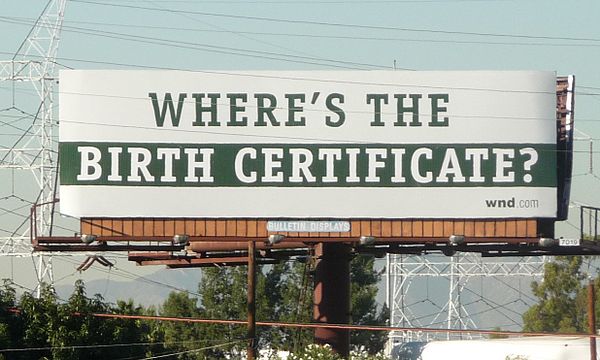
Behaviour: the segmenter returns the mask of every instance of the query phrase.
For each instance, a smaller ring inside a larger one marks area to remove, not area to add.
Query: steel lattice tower
[[[517,302],[521,302],[521,306],[531,305],[531,298],[525,294],[526,290],[514,284],[514,280],[520,278],[526,280],[529,289],[529,282],[543,277],[544,257],[519,257],[494,261],[484,260],[477,254],[468,253],[464,254],[458,253],[454,256],[436,255],[387,255],[387,302],[390,308],[390,325],[394,327],[411,328],[428,328],[474,330],[479,328],[473,315],[479,315],[488,310],[479,310],[476,314],[471,311],[469,306],[479,302],[479,307],[508,312],[501,315],[507,318],[512,316],[516,317],[521,314],[510,309]],[[451,339],[451,334],[429,334],[407,331],[395,331],[390,334],[389,343],[390,347],[403,342],[437,339]],[[495,286],[495,293],[503,293],[512,298],[508,303],[486,298],[484,294],[484,280],[486,287]],[[423,283],[435,280],[434,290],[423,290]],[[481,281],[481,289],[469,289],[469,285],[476,286],[476,280]],[[418,291],[422,295],[413,295]],[[513,317],[512,326],[516,322]]]
[[[56,196],[57,160],[57,147],[54,138],[58,122],[54,114],[54,88],[57,78],[55,72],[56,58],[64,16],[66,0],[50,0],[11,60],[0,62],[0,81],[10,82],[12,93],[11,105],[0,112],[0,127],[11,131],[0,145],[0,179],[9,183],[0,193],[0,216],[4,217],[0,241],[0,256],[33,257],[38,281],[37,294],[39,295],[39,282],[53,283],[52,258],[48,255],[32,253],[30,238],[33,231],[43,235],[52,235],[54,204]],[[21,97],[32,92],[37,100],[25,104]],[[31,220],[31,207],[36,207],[36,216]],[[34,111],[27,111],[33,107]]]

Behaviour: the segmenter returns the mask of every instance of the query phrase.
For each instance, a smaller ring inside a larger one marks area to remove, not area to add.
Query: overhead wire
[[[512,313],[516,316],[520,317],[522,314],[514,310],[509,308],[505,308],[503,305],[498,303],[493,300],[489,299],[482,299],[483,301],[489,305],[493,305],[492,309],[504,309],[510,313]],[[471,293],[476,296],[480,295],[478,294],[474,291],[468,288],[464,288],[466,291]],[[503,314],[506,318],[512,321],[516,321],[514,319],[509,316],[510,315]]]
[[[426,89],[437,89],[456,90],[486,92],[513,93],[530,94],[555,94],[555,91],[551,91],[519,89],[509,89],[487,88],[450,86],[403,83],[384,83],[364,81],[339,80],[335,79],[323,79],[317,78],[277,75],[259,71],[247,72],[216,71],[204,70],[196,70],[174,67],[157,66],[106,61],[61,57],[56,59],[67,61],[80,62],[92,64],[98,64],[128,67],[142,69],[165,70],[174,70],[183,72],[213,74],[226,76],[232,76],[252,78],[259,78],[295,81],[307,81],[319,83],[329,83],[355,85],[388,86],[402,86]],[[600,93],[584,93],[583,95],[600,95]],[[306,73],[303,71],[298,71],[299,74]],[[7,52],[0,51],[1,55]]]
[[[582,88],[594,90],[600,90],[600,87],[593,86],[589,86],[581,85],[578,84],[577,86],[578,88]]]
[[[200,298],[202,294],[183,288],[179,287],[156,280],[135,274],[119,267],[113,265],[110,273],[116,276],[129,279],[143,282],[156,285],[178,291],[188,293],[196,297]],[[94,264],[94,269],[101,272],[109,273],[109,270],[103,267],[100,267]],[[58,261],[64,261],[76,265],[80,264],[67,258],[60,257]]]
[[[360,63],[312,56],[290,54],[239,48],[235,48],[204,43],[189,42],[152,36],[146,36],[110,31],[101,31],[97,29],[90,29],[63,25],[63,31],[68,32],[100,37],[130,41],[141,43],[158,45],[177,48],[188,49],[231,55],[243,56],[261,59],[273,60],[305,64],[325,66],[347,69],[357,69],[357,66],[381,69],[390,67],[385,65]],[[4,22],[30,26],[30,24],[17,21],[12,21],[4,18]]]
[[[209,26],[214,29],[225,30],[241,38],[265,45],[281,49],[288,51],[292,51],[293,53],[300,54],[307,56],[311,58],[317,58],[314,54],[309,53],[305,51],[301,51],[296,48],[292,48],[268,41],[262,39],[258,39],[253,36],[239,32],[229,30],[224,27],[220,26],[197,19],[196,17],[190,16],[186,14],[178,13],[177,15],[186,19]],[[149,0],[153,4],[154,4],[160,8],[163,8],[159,5],[156,5],[157,1]]]
[[[534,303],[538,300],[531,296],[524,294],[521,290],[516,288],[512,285],[503,280],[502,278],[498,277],[494,277],[493,279],[499,282],[505,286],[506,286],[517,293],[522,294],[526,299],[532,303]]]
[[[29,31],[28,33],[20,44],[17,50],[13,53],[12,60],[15,61],[18,55],[23,49],[34,32],[35,30],[35,26],[32,26]],[[33,25],[40,23],[40,21],[45,13],[52,3],[48,1],[40,14],[34,22]],[[14,104],[14,96],[13,98],[13,106]]]
[[[481,294],[474,291],[465,284],[462,291],[467,291],[476,296],[478,296],[478,298],[469,303],[463,304],[461,305],[467,308],[481,302],[486,303],[491,308],[480,310],[474,313],[469,312],[469,316],[474,316],[488,313],[494,311],[498,312],[512,322],[512,326],[519,326],[518,321],[514,318],[503,312],[504,311],[508,311],[520,317],[520,314],[509,307],[513,304],[521,299],[516,299],[503,304],[490,300],[485,297],[481,296]],[[438,306],[440,311],[419,316],[413,319],[414,321],[418,321],[433,317],[436,313],[439,314],[442,308]],[[497,277],[494,277],[494,279],[505,285],[516,293],[520,293],[523,292]],[[448,320],[444,319],[439,321],[432,321],[428,326],[433,326],[445,324]],[[416,305],[427,300],[432,301],[428,294],[428,298],[420,301],[416,301],[411,305],[407,306],[410,308],[413,305]],[[537,300],[527,296],[527,298],[531,303],[535,303]],[[444,309],[448,307],[447,303]]]
[[[188,354],[200,352],[211,349],[234,345],[234,344],[238,343],[245,342],[248,340],[244,339],[242,340],[238,340],[220,344],[216,345],[208,346],[201,348],[170,353],[171,354],[160,355],[145,357],[142,359],[158,359],[168,357],[178,356]]]
[[[485,90],[489,90],[491,89],[487,89]],[[478,90],[480,90],[479,88]],[[596,95],[595,93],[594,95]],[[492,90],[493,90],[493,89],[492,88]],[[600,95],[600,94],[599,93],[599,95]]]
[[[512,115],[474,115],[458,114],[452,113],[451,116],[458,118],[470,118],[496,120],[509,119],[523,121],[532,121],[549,120],[556,121],[556,117],[549,118],[543,117],[527,117]],[[125,100],[140,101],[149,102],[150,98],[109,94],[60,91],[60,94],[87,97],[109,98]],[[378,112],[363,110],[345,110],[345,114],[372,115],[384,115],[392,117],[396,117],[397,113],[387,110]],[[331,111],[316,107],[318,108],[303,108],[303,111],[309,113],[328,113]],[[190,98],[177,102],[183,105],[187,104],[198,105],[198,100]],[[229,109],[232,104],[223,102],[214,102],[215,106],[219,108]],[[600,119],[584,118],[577,118],[576,122],[599,122]],[[289,111],[289,107],[276,105],[272,109],[280,111]],[[243,104],[245,109],[259,109],[259,105],[247,104]],[[419,111],[420,116],[432,117],[431,113]],[[77,123],[69,119],[59,119],[59,121],[70,122]],[[17,117],[14,115],[6,115],[6,117]],[[163,131],[168,129],[161,128]],[[105,125],[111,126],[109,123]]]
[[[547,36],[535,35],[477,32],[411,28],[375,25],[370,25],[332,22],[281,18],[243,15],[176,9],[164,9],[152,7],[121,4],[108,3],[89,0],[71,0],[71,2],[97,5],[108,7],[114,7],[170,13],[184,13],[190,15],[196,15],[234,19],[293,24],[312,25],[358,29],[381,30],[386,30],[425,33],[477,36],[490,37],[513,38],[556,40],[581,41],[600,42],[600,38],[572,37]]]
[[[196,340],[175,341],[149,342],[136,342],[103,344],[85,345],[72,345],[50,346],[15,348],[0,349],[0,353],[19,353],[37,351],[62,350],[67,349],[77,350],[86,349],[104,349],[128,347],[143,347],[159,345],[191,344],[199,343],[220,342],[220,340],[206,339],[200,339]]]
[[[429,328],[407,327],[380,326],[376,325],[353,325],[322,323],[297,323],[266,321],[257,321],[256,326],[288,327],[315,328],[344,329],[349,330],[380,331],[399,331],[406,330],[436,333],[442,332],[453,333],[470,333],[488,335],[529,336],[544,336],[587,337],[600,337],[600,335],[592,334],[562,333],[505,331],[470,329],[449,329]],[[171,317],[155,316],[135,315],[113,314],[94,313],[93,316],[104,318],[117,318],[147,320],[198,323],[209,323],[231,325],[247,325],[247,320],[232,320],[206,319],[183,317]]]
[[[95,122],[60,120],[64,123],[82,124],[109,127],[135,129],[153,130],[165,132],[179,132],[205,134],[231,136],[251,138],[274,139],[285,141],[295,140],[296,141],[314,141],[332,143],[344,143],[361,144],[387,146],[398,145],[393,143],[369,140],[351,139],[338,139],[320,138],[293,136],[279,136],[271,135],[249,134],[238,134],[196,129],[190,130],[175,128],[168,129],[142,126],[117,124],[107,124]],[[584,150],[575,150],[571,151],[556,149],[543,149],[538,151],[549,153],[547,152],[560,153],[569,152],[575,154],[588,154],[591,152]],[[435,146],[442,146],[446,144],[438,144]],[[594,151],[594,153],[600,153],[600,149],[599,151]],[[297,145],[302,145],[302,143],[298,143]],[[170,142],[171,145],[176,143]]]
[[[524,1],[522,0],[162,0],[166,3],[190,3],[198,5],[199,4],[255,4],[300,4],[304,5],[321,4],[341,4],[345,5],[350,4],[362,4],[385,3],[394,3],[398,4],[405,3],[445,3],[449,4],[456,3],[469,3],[478,2],[482,3],[505,2],[509,2]],[[134,3],[143,3],[148,1],[146,0],[106,0],[106,2],[127,3],[127,2]]]
[[[231,34],[255,36],[288,37],[294,37],[314,39],[346,40],[357,41],[376,41],[399,42],[433,43],[487,45],[494,46],[532,46],[565,47],[579,47],[583,48],[594,47],[599,47],[600,44],[592,43],[580,43],[576,44],[570,43],[527,42],[498,42],[469,40],[414,38],[388,37],[377,36],[341,35],[305,33],[253,31],[193,28],[125,23],[68,20],[64,23],[71,24],[83,24],[100,26],[105,27],[122,27],[130,29],[159,30],[186,32],[214,33],[221,34]],[[0,19],[24,22],[29,22],[35,20],[31,18],[8,16],[0,16]],[[93,31],[98,30],[94,28],[89,28],[85,30]],[[73,26],[67,25],[62,26],[66,28],[70,28]],[[285,46],[284,49],[290,49]]]

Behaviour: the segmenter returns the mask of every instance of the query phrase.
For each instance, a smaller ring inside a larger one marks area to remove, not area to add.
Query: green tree
[[[341,357],[331,349],[331,347],[324,345],[309,344],[306,347],[299,351],[291,354],[288,359],[291,360],[317,360],[315,359],[324,360],[342,360],[342,357]]]
[[[59,328],[60,317],[58,311],[57,297],[55,291],[48,285],[42,285],[40,292],[40,299],[36,298],[31,294],[25,293],[21,296],[19,304],[21,320],[24,325],[22,334],[23,334],[22,340],[19,345],[23,347],[43,348],[48,346],[57,347],[61,347],[67,344],[61,343],[61,335],[64,330]],[[23,357],[29,359],[38,358],[53,358],[54,353],[49,350],[41,350],[35,352],[35,357],[29,353]]]
[[[179,359],[204,359],[201,353],[192,351],[202,346],[205,335],[203,329],[204,325],[184,322],[175,322],[167,321],[162,323],[162,335],[158,336],[163,338],[167,349],[174,352],[189,352],[178,356]],[[171,292],[163,304],[160,310],[160,315],[168,317],[174,317],[197,318],[201,317],[201,312],[197,305],[197,299],[184,292]]]
[[[148,325],[144,322],[128,319],[101,318],[93,314],[100,313],[139,314],[144,312],[143,307],[135,307],[132,302],[119,302],[116,307],[110,307],[99,294],[91,298],[86,296],[84,283],[78,280],[74,285],[74,290],[66,303],[60,303],[53,289],[46,285],[42,286],[40,299],[28,293],[22,295],[17,305],[20,309],[18,320],[22,326],[10,330],[19,334],[21,338],[12,341],[11,347],[16,348],[34,347],[45,349],[11,354],[10,359],[98,359],[132,357],[139,358],[148,353],[144,346],[135,346],[147,341]],[[0,298],[4,298],[1,291]]]
[[[22,335],[22,324],[20,316],[14,311],[17,305],[16,302],[16,292],[10,280],[6,279],[5,278],[4,283],[0,289],[0,349],[7,349],[16,347]],[[0,360],[5,359],[4,355],[0,354]]]
[[[356,256],[350,261],[351,300],[351,323],[361,325],[386,325],[389,318],[389,312],[386,307],[378,308],[376,298],[378,290],[377,285],[382,275],[376,272],[374,258],[369,256]],[[288,274],[284,279],[284,284],[281,288],[283,292],[282,300],[285,304],[285,310],[281,312],[281,320],[288,322],[304,323],[312,321],[312,312],[314,279],[310,263],[295,263],[291,268]],[[351,331],[351,343],[354,350],[364,349],[370,354],[375,354],[383,350],[388,335],[384,332],[362,331]],[[283,329],[288,335],[284,337],[285,341],[281,348],[287,350],[298,351],[313,342],[314,329]]]
[[[538,298],[539,302],[526,311],[523,316],[524,324],[524,330],[536,332],[542,331],[573,332],[584,331],[587,325],[586,321],[585,290],[582,285],[583,276],[581,272],[582,257],[576,256],[569,257],[558,257],[552,262],[546,264],[542,283],[532,282],[532,289],[534,296]]]
[[[359,325],[388,325],[389,311],[387,307],[379,309],[376,302],[376,298],[378,291],[377,285],[381,279],[381,274],[376,271],[374,257],[370,256],[356,256],[351,262],[351,305],[352,323]],[[381,352],[387,340],[387,333],[382,331],[351,331],[351,343],[355,351],[363,348],[371,355]]]
[[[236,320],[245,319],[247,315],[247,266],[234,267],[205,268],[199,287],[200,299],[203,309],[201,313],[204,317],[212,319],[225,319]],[[225,354],[235,359],[245,351],[246,343],[241,340],[246,338],[247,332],[245,326],[233,325],[211,324],[207,326],[207,338],[222,344],[233,343],[233,346],[215,348],[207,352],[213,359],[224,358]],[[265,282],[259,273],[256,278],[257,286],[257,318],[261,319],[259,313],[262,307],[258,305],[261,301],[260,284]]]
[[[96,295],[92,298],[86,297],[85,286],[82,280],[77,280],[74,285],[74,290],[66,303],[57,306],[58,321],[57,326],[58,331],[50,335],[52,345],[64,347],[53,350],[54,358],[61,359],[100,359],[112,353],[120,353],[127,352],[128,348],[115,351],[111,348],[93,347],[82,347],[86,346],[111,344],[115,341],[113,327],[115,320],[98,318],[92,314],[97,313],[108,313],[109,307],[100,295]],[[71,346],[82,346],[81,348],[75,348]]]
[[[237,325],[209,324],[193,324],[182,322],[164,322],[118,318],[97,317],[95,313],[112,313],[130,315],[159,315],[175,317],[245,320],[247,313],[247,267],[207,268],[199,285],[200,298],[193,297],[186,293],[172,293],[159,309],[136,306],[132,300],[118,301],[116,305],[108,305],[100,295],[87,297],[83,281],[76,281],[73,292],[66,303],[61,303],[51,286],[43,285],[39,299],[26,292],[17,302],[15,289],[7,282],[0,289],[0,347],[7,348],[37,347],[45,349],[9,355],[11,359],[66,359],[139,358],[167,352],[180,352],[178,359],[239,359],[245,357],[246,339],[246,327]],[[311,321],[313,280],[310,264],[283,262],[278,264],[259,267],[256,286],[257,320],[307,323]],[[352,263],[352,304],[354,323],[379,324],[384,322],[384,311],[378,310],[374,300],[380,275],[373,271],[373,258],[357,257]],[[301,330],[292,328],[258,327],[259,348],[299,350],[312,342],[313,330]],[[355,333],[353,339],[371,353],[380,348],[379,339],[371,334]],[[149,346],[133,346],[148,342],[156,344]],[[8,311],[16,307],[20,309],[19,313]]]
[[[115,319],[110,319],[110,323],[112,336],[112,342],[116,344],[137,344],[157,342],[158,343],[163,342],[163,338],[154,338],[153,330],[162,323],[155,321],[150,321],[134,319],[117,318]],[[150,345],[128,346],[114,349],[115,354],[114,358],[141,358],[161,353],[164,351],[164,347],[160,344],[156,345]],[[127,315],[156,315],[156,311],[146,309],[142,306],[134,304],[133,300],[130,299],[126,301],[122,300],[118,300],[115,306],[111,306],[109,311],[113,313]]]
[[[282,303],[279,320],[284,322],[295,323],[309,323],[312,321],[313,303],[313,286],[314,282],[313,273],[311,270],[312,264],[308,262],[294,262],[289,267],[288,271],[282,280],[282,284],[280,288],[282,293],[281,297]],[[280,329],[281,335],[281,344],[275,344],[279,349],[298,352],[301,349],[312,343],[314,330],[307,328],[284,328]]]

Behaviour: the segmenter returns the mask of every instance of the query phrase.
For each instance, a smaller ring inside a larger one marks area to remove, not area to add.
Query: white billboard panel
[[[81,217],[254,217],[277,218],[461,218],[556,217],[556,74],[547,72],[402,72],[398,71],[262,72],[106,71],[68,70],[60,73],[60,111],[61,213]]]

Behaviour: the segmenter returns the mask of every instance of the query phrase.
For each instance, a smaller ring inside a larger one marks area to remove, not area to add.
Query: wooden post
[[[255,315],[256,311],[255,298],[255,282],[256,278],[255,259],[255,244],[253,240],[249,240],[248,243],[248,276],[247,301],[248,323],[248,328],[247,337],[248,341],[247,350],[247,360],[254,360],[256,356],[256,320]]]
[[[315,247],[317,260],[316,267],[313,312],[313,320],[318,323],[349,324],[350,320],[350,245],[339,243],[320,243]],[[329,344],[333,350],[344,358],[349,358],[349,329],[316,328],[314,335],[316,344]]]
[[[590,279],[588,286],[588,317],[589,333],[592,335],[596,335],[595,312],[595,301],[594,284],[594,280]],[[591,335],[590,340],[590,360],[597,360],[596,351],[596,337]]]

